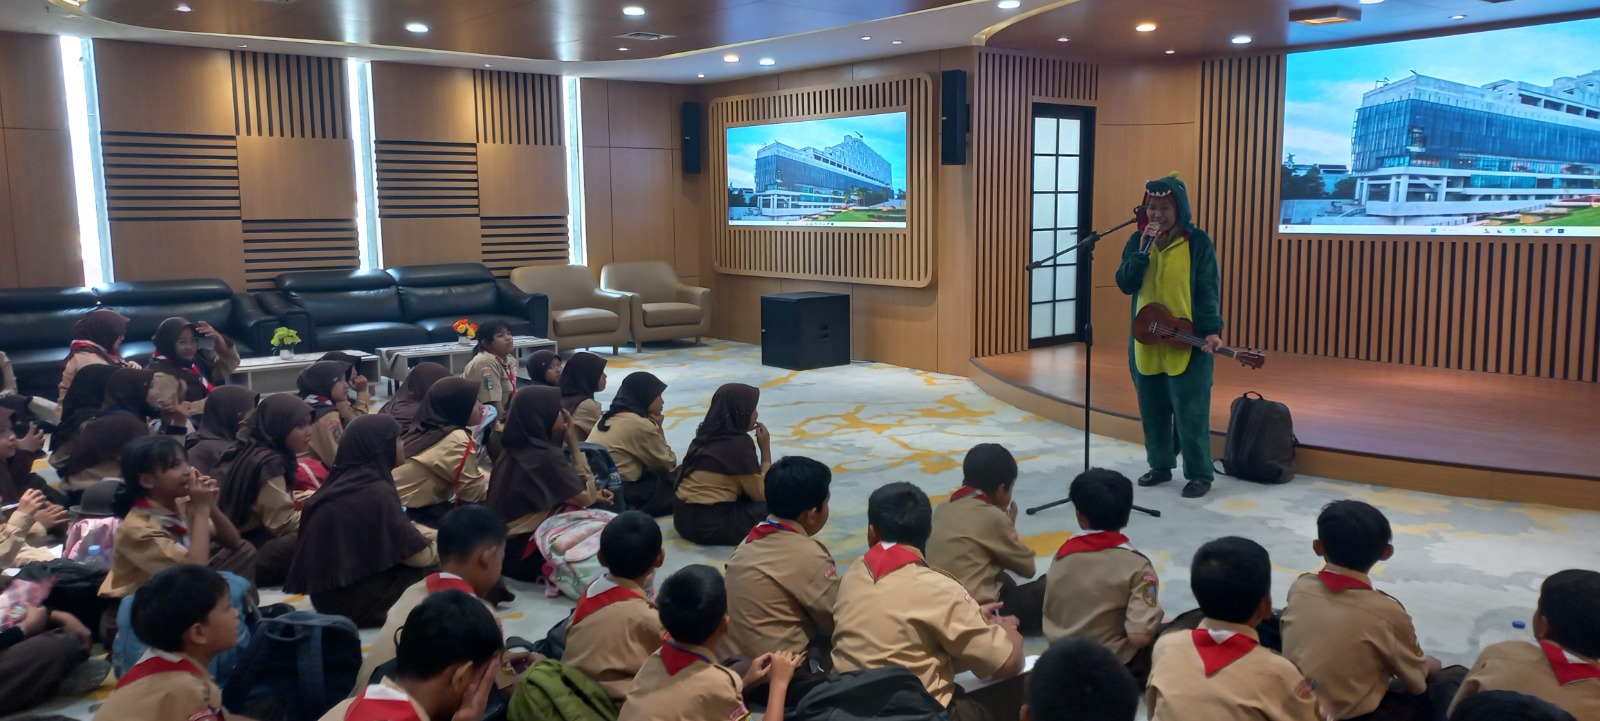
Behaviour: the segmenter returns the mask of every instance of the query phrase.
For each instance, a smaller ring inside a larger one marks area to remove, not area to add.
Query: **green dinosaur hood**
[[[1172,196],[1176,205],[1179,227],[1186,231],[1194,229],[1193,218],[1187,188],[1184,182],[1177,177],[1177,172],[1169,176],[1149,181],[1145,184],[1146,192],[1144,202],[1148,203],[1151,197]]]

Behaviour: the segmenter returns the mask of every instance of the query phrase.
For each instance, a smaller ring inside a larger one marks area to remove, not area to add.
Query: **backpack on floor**
[[[618,716],[618,709],[597,681],[576,669],[553,659],[546,659],[532,666],[518,684],[509,704],[508,721],[614,721]]]
[[[257,622],[249,648],[238,664],[232,677],[224,687],[223,698],[225,707],[236,713],[251,715],[251,710],[267,704],[274,704],[284,712],[286,721],[317,721],[330,709],[344,699],[354,685],[363,660],[357,626],[347,617],[303,611],[297,611]]]
[[[1224,473],[1237,479],[1268,484],[1287,484],[1295,475],[1295,448],[1299,444],[1294,434],[1291,413],[1285,404],[1268,400],[1251,390],[1232,402],[1222,464]]]
[[[109,570],[116,531],[120,523],[120,519],[114,517],[87,517],[71,522],[63,548],[62,558]],[[98,554],[91,553],[91,549],[96,547],[100,550]]]
[[[617,514],[591,509],[579,509],[552,516],[541,523],[533,535],[539,551],[546,560],[546,573],[548,580],[566,596],[575,600],[579,599],[589,583],[606,572],[598,558],[601,531]]]
[[[531,650],[548,658],[559,659],[563,657],[566,646],[566,639],[570,623],[575,610],[551,627],[544,638],[533,643]]]
[[[858,719],[890,719],[896,721],[945,721],[948,717],[946,708],[931,695],[918,677],[902,666],[888,667],[844,673],[831,673],[802,697],[792,714],[785,714],[785,718],[800,721],[854,721]]]
[[[73,560],[64,558],[41,562],[28,563],[19,570],[16,577],[21,580],[40,582],[49,581],[53,583],[43,605],[51,610],[69,613],[91,630],[98,640],[100,636],[100,623],[102,614],[109,608],[114,608],[118,600],[101,598],[98,592],[108,573],[106,569]]]

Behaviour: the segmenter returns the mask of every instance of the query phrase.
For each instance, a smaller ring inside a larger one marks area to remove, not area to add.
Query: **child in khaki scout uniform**
[[[661,622],[668,634],[662,647],[645,661],[628,692],[617,721],[698,721],[715,720],[744,721],[750,717],[740,696],[744,685],[765,682],[769,684],[768,706],[763,718],[773,721],[781,721],[789,682],[800,659],[798,655],[779,651],[756,658],[742,679],[736,672],[713,661],[712,650],[728,631],[727,598],[723,580],[716,570],[706,565],[689,565],[662,582],[657,598]]]
[[[397,678],[364,687],[354,698],[343,701],[321,717],[321,721],[477,721],[482,718],[494,683],[503,645],[500,629],[493,614],[467,592],[448,589],[430,595],[406,616],[397,651]]]
[[[95,721],[219,721],[232,717],[223,710],[222,692],[206,671],[215,656],[236,646],[239,618],[231,602],[229,584],[219,573],[196,564],[169,567],[150,578],[134,599],[132,610],[133,632],[150,646],[143,657],[125,674],[95,716]]]
[[[1152,645],[1164,615],[1158,601],[1159,580],[1149,559],[1135,549],[1121,532],[1130,519],[1133,496],[1133,483],[1119,472],[1095,468],[1081,474],[1070,484],[1069,497],[1075,507],[1079,526],[1086,531],[1067,540],[1057,552],[1047,575],[1047,588],[1044,601],[1044,633],[1052,643],[1072,635],[1084,635],[1105,645],[1132,673],[1142,688],[1149,675]]]
[[[1030,673],[1027,688],[1027,703],[1021,708],[1020,721],[1134,721],[1137,716],[1141,692],[1134,678],[1109,649],[1087,636],[1072,636],[1054,643],[1037,660]]]
[[[496,408],[501,418],[509,411],[510,401],[516,390],[519,362],[514,351],[514,335],[506,321],[489,320],[480,327],[475,348],[476,354],[464,369],[462,377],[479,385],[478,402]]]
[[[595,579],[585,591],[568,623],[565,652],[561,660],[599,682],[614,702],[621,704],[641,665],[661,647],[663,630],[655,605],[648,597],[655,572],[665,562],[660,527],[649,515],[639,511],[627,511],[614,518],[601,532],[599,560],[608,570],[607,574]]]
[[[1271,563],[1267,551],[1252,540],[1229,536],[1203,545],[1195,555],[1191,568],[1191,589],[1206,619],[1191,633],[1169,633],[1156,642],[1146,704],[1150,721],[1319,721],[1323,718],[1310,685],[1293,663],[1260,645],[1255,626],[1272,614]]]
[[[958,580],[979,604],[1001,603],[1000,613],[1018,618],[1020,633],[1039,634],[1045,585],[1043,578],[1020,586],[1005,571],[1031,578],[1035,572],[1034,552],[1021,543],[1015,525],[1017,507],[1012,497],[1019,470],[1012,454],[999,444],[983,443],[972,448],[963,460],[963,485],[933,512],[933,530],[927,545],[928,564]]]
[[[1537,644],[1515,641],[1497,643],[1484,649],[1468,674],[1451,707],[1454,714],[1467,698],[1486,691],[1514,691],[1551,702],[1581,720],[1600,719],[1600,572],[1589,570],[1565,570],[1551,576],[1543,583],[1533,626]]]
[[[868,505],[868,552],[843,575],[834,612],[833,661],[839,673],[898,665],[916,674],[933,697],[949,709],[952,721],[989,716],[986,710],[957,687],[954,680],[957,662],[984,679],[1004,679],[1019,674],[1023,667],[1022,640],[1015,617],[995,615],[997,604],[980,605],[953,577],[927,566],[921,550],[931,534],[932,512],[926,495],[912,484],[902,482],[881,486],[870,495]]]
[[[1283,654],[1314,682],[1320,702],[1333,719],[1348,719],[1378,712],[1377,719],[1434,717],[1426,692],[1442,670],[1438,660],[1425,655],[1418,644],[1414,623],[1400,602],[1373,588],[1368,573],[1379,560],[1388,560],[1394,553],[1390,524],[1377,508],[1359,501],[1337,501],[1326,506],[1318,517],[1318,538],[1313,544],[1314,551],[1328,563],[1320,573],[1302,575],[1291,587],[1282,620]]]

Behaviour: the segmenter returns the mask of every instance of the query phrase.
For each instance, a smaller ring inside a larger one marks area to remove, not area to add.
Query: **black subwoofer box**
[[[845,294],[817,292],[795,292],[763,295],[761,299],[762,364],[793,370],[804,370],[850,364],[850,319],[849,296]]]

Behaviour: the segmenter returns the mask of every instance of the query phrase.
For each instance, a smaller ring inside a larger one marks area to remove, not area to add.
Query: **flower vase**
[[[463,335],[458,336],[458,344],[464,346],[468,346],[472,345],[474,341],[470,337]]]
[[[280,359],[285,360],[291,360],[294,358],[295,352],[293,348],[280,348],[278,352]]]

